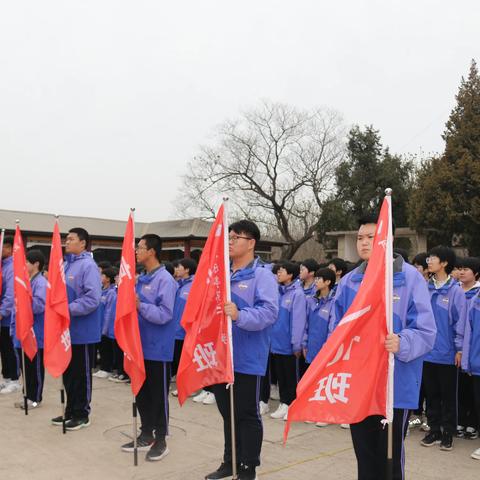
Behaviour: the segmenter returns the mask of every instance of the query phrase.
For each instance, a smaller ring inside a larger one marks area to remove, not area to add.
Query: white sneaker
[[[1,394],[8,394],[16,392],[21,390],[21,386],[19,380],[14,380],[16,381],[11,381],[1,390],[0,391]]]
[[[281,419],[287,414],[288,410],[288,405],[284,404],[285,403],[280,403],[276,411],[270,414],[270,417],[276,419]]]
[[[0,383],[0,390],[4,389],[9,383],[11,383],[12,380],[8,378],[4,378],[2,383]]]
[[[329,426],[329,423],[321,422],[316,422],[315,426],[316,424],[316,426],[321,428]]]
[[[216,402],[215,395],[211,392],[206,392],[207,394],[203,400],[202,402],[204,405],[208,405],[215,404]]]
[[[200,393],[195,396],[194,396],[192,400],[196,403],[201,403],[205,399],[209,392],[205,391],[206,390],[201,390]]]
[[[271,385],[270,390],[270,398],[273,400],[278,400],[280,399],[278,386],[276,385]]]
[[[288,410],[287,409],[287,413],[284,415],[283,420],[286,421],[288,420]]]
[[[93,374],[93,377],[105,379],[110,377],[111,375],[111,373],[106,371],[100,370],[97,371],[97,372]]]
[[[340,427],[343,429],[350,429],[350,425],[348,424],[340,424]]]
[[[260,401],[259,404],[259,409],[260,415],[264,415],[270,411],[268,403],[262,402],[264,401]]]
[[[478,460],[480,460],[480,448],[476,449],[471,455],[471,458]]]
[[[177,397],[178,397],[178,390],[176,389],[172,391],[171,394],[172,396]]]
[[[28,410],[37,408],[41,406],[41,404],[40,402],[36,402],[29,399],[27,399]],[[14,405],[15,408],[19,408],[23,410],[24,408],[24,402],[22,399],[21,401],[15,402]]]
[[[307,420],[308,421],[304,421],[305,424],[314,424],[315,422]]]

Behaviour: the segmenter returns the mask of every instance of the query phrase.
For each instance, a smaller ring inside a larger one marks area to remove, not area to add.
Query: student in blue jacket
[[[393,333],[386,336],[385,345],[387,351],[393,353],[395,358],[394,375],[393,457],[393,479],[400,480],[404,478],[404,461],[405,457],[404,440],[406,433],[409,410],[418,408],[418,404],[423,358],[433,347],[436,329],[426,283],[418,271],[412,266],[406,263],[400,255],[393,257]],[[351,435],[357,460],[359,480],[385,478],[387,451],[387,429],[381,424],[382,416],[369,416],[361,422],[351,425]],[[339,323],[352,303],[363,279],[367,263],[371,255],[377,220],[377,216],[365,216],[359,220],[359,227],[357,235],[357,252],[363,262],[343,278],[337,288],[334,304],[335,326]]]
[[[65,412],[67,430],[78,430],[90,425],[90,407],[92,392],[92,369],[94,364],[95,346],[101,339],[101,313],[99,308],[101,296],[101,283],[99,270],[91,254],[88,250],[90,246],[90,238],[88,232],[82,228],[72,228],[68,233],[65,243],[65,260],[64,267],[70,317],[70,332],[72,347],[72,357],[69,365],[62,376],[67,396],[67,402]],[[62,425],[62,416],[52,419],[53,425]]]
[[[273,418],[286,420],[289,406],[296,397],[296,388],[300,377],[299,373],[299,360],[302,350],[302,343],[306,322],[306,300],[302,284],[296,281],[299,271],[299,265],[292,262],[284,262],[277,271],[277,279],[279,284],[280,298],[278,318],[272,329],[271,342],[271,351],[273,355],[273,362],[278,382],[280,398],[280,402],[276,411],[269,415]]]
[[[430,431],[422,440],[421,444],[427,447],[440,444],[441,450],[450,451],[453,447],[453,436],[456,432],[457,420],[457,400],[458,372],[461,362],[466,311],[466,300],[464,292],[456,280],[450,276],[456,261],[455,253],[450,247],[439,246],[429,250],[427,260],[429,272],[432,274],[428,286],[437,329],[437,334],[434,347],[424,358],[424,381],[427,410],[427,418]]]
[[[310,258],[301,262],[300,267],[299,278],[302,284],[305,296],[308,298],[314,297],[316,292],[315,279],[315,272],[319,269],[319,265],[314,259]]]
[[[471,375],[473,387],[474,408],[477,418],[480,418],[480,290],[471,300],[468,311],[466,325],[461,364],[464,371]],[[480,460],[480,447],[470,454],[473,459]]]
[[[170,365],[173,359],[174,341],[176,326],[173,320],[173,314],[175,298],[178,286],[173,277],[161,263],[162,242],[159,236],[154,234],[147,234],[142,236],[136,248],[136,261],[145,267],[145,272],[138,277],[136,288],[139,327],[144,357],[146,379],[136,398],[136,402],[141,420],[141,433],[137,440],[137,447],[142,451],[147,451],[145,460],[158,461],[165,457],[169,452],[165,438],[168,433],[169,412],[168,395],[170,380]],[[132,452],[135,446],[133,441],[122,446],[123,451]]]
[[[459,371],[458,394],[458,423],[456,436],[460,438],[474,439],[478,438],[478,421],[474,405],[473,382],[472,376],[464,371]],[[459,270],[459,278],[461,286],[465,294],[467,303],[467,313],[466,322],[468,322],[468,311],[471,306],[473,300],[480,289],[480,283],[478,280],[480,272],[480,259],[473,257],[465,257],[458,259],[456,264]]]
[[[278,313],[278,288],[274,276],[255,255],[255,247],[260,239],[260,231],[254,222],[243,220],[229,226],[229,252],[231,263],[231,302],[226,303],[225,312],[232,320],[233,361],[235,378],[234,391],[238,476],[238,480],[256,480],[256,468],[260,463],[260,457],[263,435],[263,427],[259,409],[259,401],[261,377],[265,375],[269,351],[271,326],[276,321]],[[217,469],[206,476],[205,480],[218,480],[232,477],[231,421],[229,392],[225,384],[213,385],[218,409],[223,419],[224,433],[224,449],[223,462]]]
[[[2,371],[3,381],[0,385],[0,393],[5,394],[12,393],[20,390],[21,386],[19,380],[19,368],[10,331],[14,301],[13,257],[13,248],[14,238],[11,236],[5,236],[2,251],[2,280],[0,300],[0,320],[1,324],[0,333],[0,354],[2,366]]]
[[[43,360],[44,334],[44,320],[47,280],[43,277],[42,273],[45,263],[45,257],[41,250],[29,250],[26,255],[26,263],[27,269],[30,279],[32,294],[32,309],[34,322],[33,326],[37,344],[37,353],[31,361],[26,354],[24,359],[25,367],[24,381],[25,383],[28,408],[33,409],[39,407],[42,401],[42,397],[45,374]],[[22,359],[22,351],[20,342],[15,335],[15,319],[12,320],[12,334],[15,346],[17,348],[18,358]],[[24,401],[13,403],[16,408],[24,408]],[[23,362],[19,362],[21,366]]]
[[[197,268],[197,263],[194,259],[188,258],[185,258],[178,260],[175,269],[175,277],[179,287],[176,294],[175,304],[174,309],[173,320],[176,326],[174,356],[172,366],[172,377],[176,375],[182,351],[185,335],[185,331],[180,323]]]
[[[114,358],[114,348],[113,341],[108,335],[110,325],[114,323],[117,292],[115,278],[119,271],[113,267],[107,267],[102,270],[101,274],[102,290],[100,308],[102,322],[101,341],[99,345],[100,359],[100,369],[92,375],[97,378],[108,378],[112,375]]]

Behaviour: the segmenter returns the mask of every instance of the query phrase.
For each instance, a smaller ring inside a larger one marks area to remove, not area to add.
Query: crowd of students
[[[297,384],[351,304],[361,282],[370,254],[376,219],[369,217],[360,220],[357,243],[360,260],[356,265],[337,258],[318,263],[315,259],[267,263],[255,256],[255,246],[260,238],[258,227],[246,219],[229,227],[232,301],[225,305],[225,311],[232,319],[239,479],[255,480],[263,436],[261,416],[269,413],[271,399],[280,401],[270,418],[287,420],[289,406],[295,398]],[[420,444],[426,447],[437,445],[444,451],[452,450],[454,437],[475,440],[479,436],[480,401],[480,260],[475,258],[457,258],[452,248],[440,246],[415,256],[410,264],[407,254],[399,249],[394,255],[394,334],[387,336],[385,347],[395,354],[394,478],[402,478],[404,465],[403,441],[408,429],[419,428],[426,433]],[[180,322],[197,267],[194,259],[186,258],[170,263],[161,261],[161,240],[156,234],[142,236],[136,248],[137,306],[146,373],[146,380],[136,399],[141,421],[137,447],[146,452],[146,460],[161,460],[168,452],[166,441],[169,419],[168,395],[172,378],[176,376],[185,334]],[[65,245],[65,274],[71,320],[72,359],[63,376],[67,397],[65,416],[67,431],[89,427],[93,377],[121,383],[130,382],[123,368],[123,353],[115,340],[114,327],[117,296],[118,266],[105,262],[95,263],[89,249],[90,237],[82,227],[69,230]],[[5,237],[2,252],[2,288],[0,300],[0,348],[3,380],[0,391],[3,395],[20,391],[21,348],[15,334],[15,312],[13,294],[13,237]],[[39,350],[32,362],[25,356],[25,388],[29,409],[41,406],[44,379],[43,358],[43,317],[46,289],[45,257],[39,249],[27,251],[27,265],[32,284],[34,327]],[[358,464],[359,478],[382,478],[384,465],[372,460],[377,456],[379,442],[386,447],[385,432],[377,418],[369,417],[362,422],[350,426]],[[204,478],[211,480],[232,476],[229,398],[225,385],[213,385],[196,394],[192,401],[217,405],[224,422],[225,449],[221,466]],[[133,440],[120,448],[127,453],[134,450]],[[480,461],[480,448],[476,448],[471,457]],[[62,416],[51,419],[54,425],[62,425]],[[15,402],[16,407],[23,408],[23,402]]]

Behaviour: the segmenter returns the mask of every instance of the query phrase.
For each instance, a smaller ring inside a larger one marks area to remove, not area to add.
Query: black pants
[[[473,375],[472,378],[474,397],[474,405],[476,413],[477,419],[480,419],[480,376],[476,375]]]
[[[357,460],[358,476],[358,480],[384,480],[386,477],[388,439],[387,428],[381,424],[382,416],[369,416],[361,422],[350,425],[351,436]],[[403,480],[404,476],[404,468],[405,458],[404,441],[407,429],[408,421],[408,410],[398,409],[394,409],[393,426],[393,480]]]
[[[25,372],[23,372],[22,353],[22,349],[17,348],[17,354],[23,375],[27,398],[33,402],[41,402],[42,400],[43,387],[44,383],[45,371],[43,361],[43,348],[38,350],[32,361],[25,354]]]
[[[99,343],[100,359],[100,369],[107,372],[111,372],[113,368],[113,340],[106,336],[102,335],[100,345]]]
[[[425,390],[423,376],[423,367],[422,370],[422,379],[419,394],[419,404],[417,409],[412,411],[412,413],[420,417],[424,414],[425,410],[424,403],[425,405]]]
[[[280,397],[280,402],[289,405],[296,399],[296,389],[299,378],[299,363],[295,355],[286,355],[274,354],[274,363],[276,371],[276,375],[278,380],[279,393]]]
[[[260,396],[260,400],[265,403],[269,403],[271,388],[271,363],[272,365],[271,359],[271,355],[270,353],[267,363],[266,375],[261,377]]]
[[[465,372],[459,372],[458,393],[458,424],[465,427],[470,427],[477,428],[478,424],[474,400],[473,381],[473,377]]]
[[[66,418],[74,418],[81,419],[88,418],[90,411],[90,406],[92,391],[92,366],[94,362],[95,350],[95,344],[76,344],[72,346],[72,357],[70,363],[62,376],[67,397],[65,413]]]
[[[453,365],[447,365],[428,362],[424,362],[424,380],[427,409],[427,420],[432,432],[440,432],[443,426],[443,431],[452,435],[456,432],[457,420],[457,395],[458,369]]]
[[[263,426],[258,407],[260,392],[260,385],[261,377],[253,375],[243,374],[235,372],[234,377],[234,405],[237,461],[253,467],[260,465],[260,456],[263,437]],[[231,464],[232,460],[231,425],[230,392],[226,387],[226,384],[218,384],[213,386],[213,391],[215,395],[217,406],[223,419],[224,431],[224,462]]]
[[[18,380],[19,376],[19,368],[12,339],[10,335],[10,328],[2,326],[0,330],[0,355],[2,366],[2,375],[4,379]]]
[[[168,397],[170,381],[170,363],[166,362],[150,360],[144,360],[146,375],[145,381],[136,398],[136,402],[141,420],[141,428],[142,434],[148,437],[155,435],[155,438],[160,439],[164,438],[168,434],[169,408]]]
[[[116,370],[118,375],[123,374],[121,375],[126,375],[123,364],[124,360],[124,354],[123,352],[116,341],[117,340],[113,340],[113,369]]]
[[[183,347],[184,340],[175,339],[174,350],[174,355],[173,359],[171,373],[171,377],[176,376],[177,373],[180,360]]]

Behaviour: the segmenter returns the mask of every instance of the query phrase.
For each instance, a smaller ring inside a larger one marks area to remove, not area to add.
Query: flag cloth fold
[[[386,335],[391,329],[392,295],[393,297],[391,197],[386,196],[383,202],[377,225],[371,254],[362,283],[350,307],[318,354],[297,386],[297,399],[290,405],[284,433],[284,441],[286,441],[291,421],[309,421],[339,424],[357,423],[371,415],[381,415],[391,421],[392,411],[392,393],[393,365],[389,368],[389,355],[384,346]]]
[[[131,211],[127,224],[122,249],[119,277],[118,294],[117,299],[116,314],[114,326],[115,338],[119,346],[124,353],[124,369],[131,379],[131,387],[133,395],[137,395],[143,384],[146,377],[143,352],[139,328],[136,300],[135,283],[136,279],[135,275],[136,269],[134,224],[133,215]]]
[[[16,336],[20,342],[23,350],[31,362],[37,353],[37,343],[33,327],[34,320],[32,306],[32,293],[29,275],[27,270],[24,246],[19,226],[17,224],[14,238],[13,253],[14,290],[15,308],[15,322]]]
[[[201,256],[183,314],[181,324],[185,328],[186,333],[177,375],[178,400],[181,405],[190,394],[203,387],[220,383],[233,383],[233,354],[231,336],[231,322],[224,312],[224,303],[229,300],[229,285],[228,228],[226,217],[225,204],[222,204],[210,232]]]
[[[56,221],[54,227],[49,263],[47,289],[45,307],[44,340],[44,365],[48,372],[54,377],[58,377],[63,373],[70,363],[72,353],[71,349],[70,326],[70,316],[65,278],[64,265],[58,221]]]

